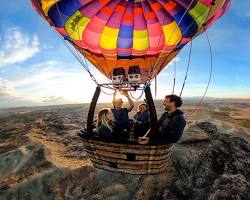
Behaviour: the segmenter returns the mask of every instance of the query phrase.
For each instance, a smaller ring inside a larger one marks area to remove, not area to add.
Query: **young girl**
[[[149,128],[150,124],[149,125],[150,119],[150,115],[148,109],[148,105],[145,103],[143,103],[138,106],[138,110],[136,114],[134,115],[135,127],[135,135],[138,136],[142,136],[146,133]]]
[[[123,107],[123,100],[120,98],[114,98],[113,103],[114,108],[112,109],[111,109],[114,115],[115,120],[114,125],[114,127],[115,131],[120,132],[129,132],[130,128],[129,118],[128,113],[133,109],[134,105],[133,101],[132,100],[129,96],[127,91],[122,91],[122,95],[126,96],[129,103],[129,107]]]
[[[112,138],[114,137],[113,132],[113,127],[112,123],[114,119],[114,118],[113,114],[110,108],[104,108],[99,111],[97,121],[97,125],[96,130],[100,137],[105,138]]]

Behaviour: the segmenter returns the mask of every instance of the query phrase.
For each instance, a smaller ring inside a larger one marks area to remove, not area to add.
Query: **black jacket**
[[[176,143],[181,137],[183,133],[184,127],[186,126],[186,122],[183,116],[183,112],[181,110],[177,109],[176,111],[172,113],[168,113],[168,112],[163,113],[158,122],[159,128],[159,132],[153,135],[152,136],[151,143],[154,144]]]

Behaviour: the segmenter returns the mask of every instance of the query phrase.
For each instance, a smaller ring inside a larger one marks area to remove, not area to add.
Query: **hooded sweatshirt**
[[[181,137],[183,133],[184,128],[186,124],[186,122],[183,116],[183,112],[180,110],[178,109],[174,112],[170,113],[166,112],[162,114],[158,122],[159,128],[159,129],[158,133],[154,134],[151,140],[151,142],[157,144],[162,143],[166,144],[167,143],[176,143]]]

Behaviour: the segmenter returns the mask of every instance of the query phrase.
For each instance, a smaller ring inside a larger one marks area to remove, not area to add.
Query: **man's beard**
[[[170,109],[167,107],[164,108],[165,111],[169,111]]]

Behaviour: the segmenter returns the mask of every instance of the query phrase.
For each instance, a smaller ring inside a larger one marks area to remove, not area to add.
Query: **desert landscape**
[[[196,107],[198,100],[185,99],[183,109],[187,122],[183,136],[173,149],[171,153],[171,166],[163,174],[144,176],[114,173],[94,168],[85,153],[81,140],[75,132],[86,125],[88,104],[67,105],[40,107],[29,107],[1,109],[0,113],[0,200],[11,199],[75,199],[108,199],[119,200],[134,199],[138,200],[183,199],[250,199],[250,99],[206,99],[200,107]],[[163,111],[160,99],[156,104],[158,118]],[[109,104],[97,104],[96,112],[103,107],[112,106]],[[136,108],[131,114],[135,114]]]

